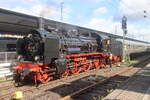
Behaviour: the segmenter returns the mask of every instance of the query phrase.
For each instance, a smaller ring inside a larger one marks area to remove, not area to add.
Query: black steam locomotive
[[[19,56],[19,60],[29,61],[50,64],[52,61],[57,59],[64,55],[74,54],[87,53],[98,52],[102,51],[103,47],[102,46],[102,39],[99,35],[95,34],[94,33],[92,37],[89,33],[89,36],[85,37],[79,35],[75,35],[76,33],[77,32],[72,32],[73,35],[68,34],[63,32],[50,32],[43,30],[35,30],[33,31],[23,38],[19,39],[17,42],[17,52]]]
[[[106,61],[108,58],[108,53],[103,51],[104,43],[107,43],[109,39],[104,39],[99,35],[95,33],[88,33],[84,36],[80,34],[76,31],[71,31],[67,32],[62,30],[60,31],[55,31],[37,30],[33,30],[35,31],[31,31],[28,35],[23,38],[19,39],[17,42],[17,46],[18,60],[17,65],[12,68],[15,70],[14,78],[17,83],[20,82],[24,81],[27,79],[35,82],[36,83],[38,82],[45,83],[52,79],[57,75],[59,75],[59,77],[65,77],[72,74],[76,74],[85,71],[95,68],[99,68],[106,67],[107,63]]]

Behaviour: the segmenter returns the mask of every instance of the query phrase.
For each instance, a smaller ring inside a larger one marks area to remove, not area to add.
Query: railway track
[[[58,99],[61,100],[101,100],[115,89],[118,88],[120,88],[118,87],[122,84],[120,83],[126,82],[130,80],[131,76],[132,76],[138,72],[140,70],[138,70],[133,73],[129,73],[132,75],[129,75],[130,77],[126,77],[121,74],[125,74],[127,72],[132,70],[133,68],[134,70],[134,67],[130,67],[130,68],[115,74],[116,75],[113,75],[102,80],[92,84],[88,86],[78,90],[72,93],[65,96],[65,97]],[[138,67],[142,67],[141,68],[148,64],[150,62],[149,58],[147,59],[146,59],[140,63],[139,63],[134,66]]]
[[[34,89],[38,89],[46,86],[52,85],[56,83],[61,82],[65,80],[66,82],[66,80],[70,80],[70,79],[78,77],[83,75],[86,74],[96,71],[94,70],[96,69],[92,70],[88,72],[86,72],[79,74],[67,77],[67,78],[58,79],[53,81],[50,81],[50,82],[46,84],[42,84],[37,87],[33,86],[35,85],[31,86],[27,86],[19,87],[14,87],[14,85],[13,84],[9,85],[3,87],[2,85],[0,88],[0,90],[4,92],[7,91],[6,93],[2,93],[1,91],[0,95],[0,100],[6,100],[4,99],[8,100],[6,99],[10,100],[8,99],[10,98],[12,93],[16,91],[22,91],[24,93],[30,91],[34,91]]]
[[[123,73],[124,73],[132,69],[132,67],[129,68],[116,74],[109,77],[103,79],[88,86],[78,90],[72,93],[67,95],[67,96],[64,97],[59,99],[60,100],[68,100],[73,99],[77,100],[75,99],[79,100],[77,99],[81,100],[88,100],[83,98],[81,95],[82,93],[86,95],[83,95],[86,97],[88,97],[89,98],[88,99],[89,100],[93,100],[90,98],[89,97],[86,93],[90,93],[92,92],[90,91],[95,89],[98,90],[96,89],[98,85],[102,85],[106,87],[106,85],[105,85],[107,81],[108,81]],[[106,88],[103,88],[103,91],[106,90]],[[98,98],[96,96],[93,97]],[[105,92],[101,92],[103,93]]]
[[[11,84],[12,85],[2,86],[0,88],[2,90],[6,90],[10,88],[13,88],[15,86]]]
[[[21,91],[25,94],[29,93],[27,92],[32,92],[40,89],[47,88],[50,86],[55,85],[57,84],[55,83],[62,83],[62,85],[64,81],[64,83],[69,80],[77,77],[78,78],[80,76],[85,76],[83,75],[87,76],[85,75],[86,73],[88,77],[88,73],[90,76],[91,73],[97,71],[95,70],[90,70],[92,71],[83,73],[68,77],[69,78],[65,78],[52,81],[47,84],[42,84],[38,87],[32,86],[28,86],[18,87],[18,88],[11,86],[13,87],[10,86],[6,87],[2,87],[1,91],[4,91],[2,92],[7,91],[7,93],[6,93],[1,94],[0,92],[0,100],[10,100],[11,94],[16,91]]]
[[[2,87],[1,91],[6,90],[9,92],[2,94],[0,94],[0,100],[10,100],[10,97],[13,92],[17,91],[21,91],[25,94],[29,94],[27,93],[29,92],[45,88],[49,88],[49,86],[56,85],[56,83],[63,83],[63,81],[66,81],[77,77],[82,76],[88,73],[94,72],[96,70],[92,70],[89,72],[85,72],[77,75],[71,76],[67,78],[60,79],[52,81],[47,84],[42,84],[38,87],[32,86],[26,86],[17,88],[9,86],[5,87]],[[86,90],[96,86],[98,84],[100,84],[104,82],[110,78],[114,77],[124,72],[128,72],[127,71],[132,69],[134,67],[127,67],[127,69],[122,72],[120,72],[115,75],[108,77],[104,78],[104,76],[102,80],[101,77],[98,82],[95,78],[95,81],[90,81],[88,85],[87,82],[83,85],[87,84],[87,86],[83,88],[76,90],[69,94],[69,93],[62,95],[65,97],[60,99],[64,100],[65,98],[72,97],[77,97],[75,96],[81,93]],[[40,94],[36,96],[36,98],[40,96],[43,96],[47,94],[49,95],[49,92],[46,92],[42,94],[41,92]],[[13,91],[9,91],[10,88],[13,88]],[[32,98],[31,99],[31,100],[35,100],[35,97],[34,97]]]

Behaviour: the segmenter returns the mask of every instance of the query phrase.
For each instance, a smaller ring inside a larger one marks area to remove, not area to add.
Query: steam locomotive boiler
[[[89,34],[88,36],[82,36],[78,33],[75,31],[66,32],[62,31],[55,31],[37,30],[33,30],[26,36],[22,38],[18,39],[17,44],[18,62],[15,63],[17,64],[13,67],[14,73],[14,79],[18,86],[19,85],[27,81],[31,81],[35,83],[35,84],[40,83],[45,83],[57,77],[66,77],[72,74],[75,74],[97,68],[101,68],[106,67],[107,63],[107,59],[109,59],[109,55],[108,53],[103,51],[103,46],[105,41],[102,37],[98,35],[93,33],[93,35]],[[113,56],[113,62],[115,62],[119,61],[119,57],[117,57]]]

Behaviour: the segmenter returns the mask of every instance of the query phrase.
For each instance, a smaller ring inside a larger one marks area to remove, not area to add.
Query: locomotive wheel
[[[19,87],[23,85],[23,79],[22,81],[21,76],[19,72],[17,70],[15,73],[14,71],[13,78],[14,82],[14,86]]]
[[[50,76],[49,78],[43,79],[42,77],[41,81],[40,79],[41,83],[48,83],[49,80],[50,82]]]
[[[90,66],[86,65],[83,65],[83,70],[86,72],[90,70]]]
[[[67,70],[62,74],[61,78],[62,76],[64,78],[69,76],[70,74],[70,70],[69,69],[65,69]]]
[[[48,83],[48,80],[49,82],[51,78],[47,75],[49,74],[42,74],[41,72],[41,77],[40,82],[43,83]]]
[[[81,67],[77,68],[72,68],[71,71],[72,74],[78,74],[82,71]]]

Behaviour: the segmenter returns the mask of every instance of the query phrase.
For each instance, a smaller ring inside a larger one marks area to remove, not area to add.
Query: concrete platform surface
[[[150,64],[147,65],[147,66],[142,69],[131,78],[126,82],[125,83],[123,86],[115,90],[103,99],[104,100],[150,100]]]

